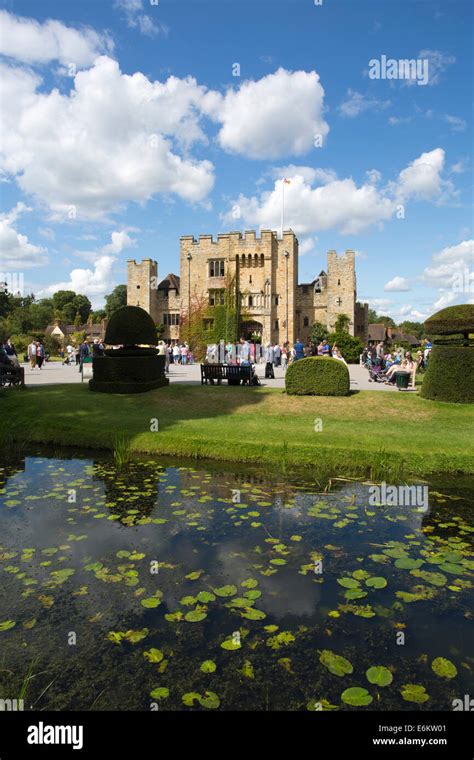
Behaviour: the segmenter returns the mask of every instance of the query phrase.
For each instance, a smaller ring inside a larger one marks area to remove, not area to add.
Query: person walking
[[[188,351],[187,344],[183,344],[181,347],[180,352],[181,358],[181,362],[182,366],[187,364],[188,355]]]
[[[90,353],[89,346],[86,339],[84,339],[79,348],[79,372],[83,372],[82,371],[83,364],[85,359],[89,357]]]
[[[265,379],[275,379],[274,370],[274,349],[270,342],[269,342],[265,348],[264,352],[265,368]]]
[[[45,352],[43,344],[39,341],[38,341],[36,345],[37,346],[36,357],[36,364],[41,371],[45,356]]]
[[[299,338],[298,337],[294,345],[294,349],[295,353],[294,357],[294,361],[296,361],[304,358],[304,346],[302,342],[301,342]]]
[[[281,348],[280,346],[277,342],[274,346],[274,361],[275,367],[279,367],[281,364]]]
[[[175,343],[172,350],[173,358],[173,363],[175,364],[179,364],[180,354],[180,350],[178,345],[176,341]]]
[[[31,341],[31,342],[28,346],[28,357],[30,362],[30,366],[33,370],[36,366],[36,362],[37,348],[36,343],[35,341]]]

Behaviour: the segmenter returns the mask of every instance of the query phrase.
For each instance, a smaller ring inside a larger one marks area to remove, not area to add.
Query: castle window
[[[224,260],[210,260],[209,263],[209,277],[220,277],[224,276]]]
[[[249,279],[249,284],[252,284],[252,277],[250,274]]]
[[[203,323],[204,327],[205,330],[208,331],[212,330],[214,327],[214,319],[204,319]]]
[[[140,285],[137,285],[136,288],[139,289],[140,289]]]
[[[251,307],[253,306],[253,296],[249,295],[248,300],[248,306]]]
[[[275,295],[275,305],[278,306],[279,302],[279,296],[277,295]]]
[[[340,286],[341,282],[339,278],[337,282],[338,286]]]
[[[303,324],[304,327],[308,327],[309,325],[309,321],[308,317],[304,317]]]
[[[264,266],[264,255],[263,252],[260,256],[260,266]]]
[[[219,305],[224,305],[224,289],[218,290],[209,290],[209,305],[212,306]]]
[[[166,325],[171,326],[176,326],[180,324],[179,315],[178,313],[174,313],[170,314],[165,313],[163,316],[163,323],[166,327]]]
[[[303,295],[307,295],[308,291],[308,287],[305,285],[303,285],[302,290]]]
[[[279,319],[275,320],[275,330],[278,330],[279,328],[279,320],[277,320]]]
[[[343,303],[341,298],[339,296],[336,300],[336,304],[339,306],[343,305],[341,304]]]

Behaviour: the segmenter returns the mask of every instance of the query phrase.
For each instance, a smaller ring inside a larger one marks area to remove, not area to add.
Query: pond
[[[385,506],[374,502],[370,483],[339,480],[326,489],[292,483],[290,478],[271,479],[252,471],[170,465],[153,460],[134,460],[120,470],[109,458],[63,455],[27,456],[0,467],[0,698],[24,698],[25,709],[56,710],[453,710],[453,701],[473,693],[472,608],[474,564],[472,487],[466,479],[429,483],[429,510],[409,506]]]

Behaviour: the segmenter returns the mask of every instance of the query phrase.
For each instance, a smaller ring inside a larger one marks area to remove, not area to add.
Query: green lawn
[[[340,398],[320,397],[288,397],[279,389],[258,388],[206,387],[179,384],[142,394],[125,396],[91,393],[86,385],[64,385],[3,391],[0,395],[2,412],[0,426],[4,444],[14,441],[113,449],[118,436],[127,436],[133,450],[147,453],[215,459],[225,461],[257,463],[289,472],[301,467],[313,473],[328,467],[334,475],[368,475],[385,477],[402,467],[402,473],[423,475],[433,472],[474,472],[474,406],[440,403],[424,400],[413,394],[364,391]],[[158,420],[159,432],[149,432],[153,419]],[[316,432],[317,419],[322,421],[322,431]]]

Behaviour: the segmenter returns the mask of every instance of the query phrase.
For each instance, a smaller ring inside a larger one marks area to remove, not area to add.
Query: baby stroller
[[[369,373],[369,382],[383,382],[384,380],[383,372],[381,364],[378,360],[373,364],[367,365]]]

